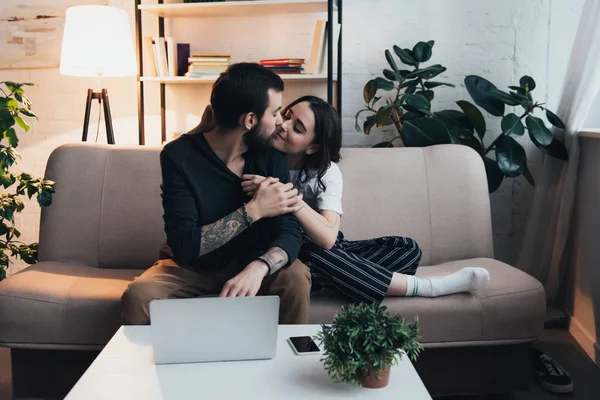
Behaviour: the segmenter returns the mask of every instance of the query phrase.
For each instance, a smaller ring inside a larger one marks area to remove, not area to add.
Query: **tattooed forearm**
[[[279,247],[272,247],[263,255],[260,257],[263,259],[270,265],[271,269],[271,275],[277,271],[287,264],[289,259],[287,253]]]
[[[249,226],[244,216],[242,208],[240,208],[216,222],[206,225],[202,227],[202,232],[200,248],[200,256],[207,254],[219,248],[231,240]]]

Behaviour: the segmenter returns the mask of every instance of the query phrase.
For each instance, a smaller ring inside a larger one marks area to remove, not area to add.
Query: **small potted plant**
[[[314,338],[324,346],[324,365],[329,375],[334,381],[351,383],[370,388],[381,388],[387,386],[389,381],[390,367],[397,364],[404,353],[414,362],[423,348],[418,341],[418,318],[407,324],[399,314],[387,314],[385,306],[358,303],[349,305],[336,314],[332,325],[322,325],[322,330]]]

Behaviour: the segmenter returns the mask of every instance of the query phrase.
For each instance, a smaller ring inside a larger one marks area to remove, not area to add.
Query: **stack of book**
[[[279,59],[266,59],[260,60],[260,64],[266,67],[279,74],[301,74],[304,70],[303,65],[305,62],[305,58],[281,58]]]
[[[230,64],[231,54],[221,53],[192,53],[188,60],[189,63],[188,68],[188,72],[184,75],[191,77],[197,77],[218,76],[228,68]]]

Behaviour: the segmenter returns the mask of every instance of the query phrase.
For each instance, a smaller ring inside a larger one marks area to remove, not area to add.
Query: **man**
[[[300,225],[292,213],[274,217],[276,209],[293,212],[302,206],[301,197],[288,181],[288,168],[283,154],[270,149],[271,136],[282,122],[281,111],[283,82],[279,76],[258,64],[241,63],[232,65],[217,80],[213,86],[210,102],[217,124],[214,129],[204,133],[198,128],[166,145],[161,153],[163,215],[167,240],[161,251],[159,261],[130,284],[122,296],[124,324],[149,324],[149,302],[154,299],[198,297],[209,294],[217,294],[222,297],[237,297],[261,295],[278,295],[280,299],[280,324],[307,323],[310,298],[310,273],[307,267],[296,259],[302,242]],[[262,184],[248,203],[241,186],[241,176],[249,172],[272,177]]]

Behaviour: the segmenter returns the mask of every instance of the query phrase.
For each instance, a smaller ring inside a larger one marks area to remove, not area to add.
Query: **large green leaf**
[[[526,76],[521,77],[519,83],[521,88],[525,89],[528,91],[532,91],[536,88],[536,84],[533,78],[529,76],[525,75]]]
[[[360,126],[358,122],[358,118],[360,114],[366,111],[370,111],[367,109],[361,109],[363,110],[359,110],[355,116],[355,128],[357,132],[360,132]]]
[[[409,147],[422,147],[440,144],[450,144],[451,140],[446,128],[443,123],[433,118],[420,118],[409,121],[405,121],[402,126],[405,145]]]
[[[383,75],[388,79],[392,81],[399,81],[399,74],[398,74],[394,71],[388,69],[384,69],[383,71]]]
[[[20,113],[21,113],[29,117],[33,117],[37,119],[38,118],[36,114],[28,110],[22,109],[20,109]]]
[[[16,178],[13,174],[9,173],[2,173],[5,171],[0,171],[1,175],[0,176],[0,185],[4,187],[5,189],[9,187],[15,183],[16,182]]]
[[[415,59],[419,62],[425,62],[427,61],[431,58],[432,54],[432,45],[431,47],[428,43],[422,42],[418,42],[413,48],[412,52]]]
[[[388,105],[381,107],[378,111],[376,115],[376,122],[378,127],[381,128],[387,124],[387,122],[390,117],[393,110],[393,105]]]
[[[546,109],[546,116],[548,120],[552,125],[561,129],[566,129],[566,126],[558,116],[552,112],[550,110]]]
[[[541,146],[534,142],[537,146],[539,148],[545,153],[551,156],[564,161],[568,160],[568,153],[563,143],[557,139],[553,139],[549,145],[545,146]]]
[[[530,184],[532,186],[536,185],[535,184],[535,181],[532,174],[530,170],[526,167],[525,171],[524,171],[523,175]]]
[[[386,49],[385,52],[385,56],[388,63],[393,70],[397,72],[399,71],[395,61],[390,51]]]
[[[395,89],[393,82],[391,82],[385,79],[380,77],[376,77],[375,80],[377,84],[377,88],[382,90],[389,91]]]
[[[526,153],[520,144],[514,138],[504,135],[502,135],[497,142],[495,148],[498,165],[503,174],[508,177],[517,177],[523,173],[527,165]]]
[[[480,154],[484,154],[484,149],[482,144],[477,138],[474,134],[470,137],[465,139],[460,139],[461,144],[470,147]]]
[[[457,104],[467,116],[471,124],[482,140],[485,136],[486,126],[485,119],[479,109],[468,101],[461,100],[456,102]]]
[[[370,80],[366,83],[363,91],[363,95],[364,99],[367,104],[372,100],[375,95],[377,91],[377,82],[375,79],[371,79],[373,80]]]
[[[424,90],[426,91],[421,90],[415,92],[415,95],[420,95],[424,97],[430,102],[434,99],[435,94],[434,91],[430,90]]]
[[[14,118],[18,125],[27,132],[29,131],[30,127],[25,121],[18,116],[14,116]]]
[[[446,71],[448,69],[439,64],[436,64],[431,66],[413,71],[406,76],[407,79],[417,78],[426,79],[431,79]]]
[[[492,83],[485,79],[475,75],[470,75],[464,78],[464,82],[467,89],[474,102],[492,115],[500,117],[504,115],[504,110],[505,106],[503,102],[497,99],[493,98],[490,94],[491,91],[496,88]]]
[[[496,161],[487,157],[483,157],[484,164],[485,166],[488,183],[488,192],[491,193],[495,192],[500,186],[504,178],[504,175],[500,169]]]
[[[515,113],[511,113],[504,116],[501,122],[501,128],[503,133],[507,135],[520,136],[524,134],[525,129],[519,117]]]
[[[520,105],[522,101],[514,97],[509,94],[498,89],[491,89],[489,92],[490,97],[493,99],[499,100],[505,104],[512,106]]]
[[[434,115],[443,122],[451,135],[456,137],[460,139],[467,139],[473,136],[474,132],[474,129],[469,120],[467,116],[462,112],[455,110],[442,110],[444,111],[435,112]]]
[[[18,153],[11,147],[4,146],[0,145],[0,161],[4,166],[9,167],[13,165],[17,157],[19,157]]]
[[[396,54],[400,59],[403,64],[413,66],[417,64],[417,61],[412,53],[413,52],[409,49],[402,49],[394,44],[393,49]]]
[[[542,120],[536,117],[529,115],[526,119],[526,124],[529,131],[530,137],[535,145],[548,146],[552,142],[553,138],[551,131],[547,128]]]
[[[367,117],[363,124],[363,130],[365,134],[369,135],[370,133],[371,128],[376,124],[376,115],[372,115],[368,117]]]
[[[403,98],[405,103],[404,105],[405,109],[412,111],[416,111],[428,114],[430,113],[430,103],[424,96],[415,94],[408,94],[404,93]]]
[[[424,86],[429,89],[430,89],[441,86],[455,87],[455,85],[448,83],[432,81],[428,81],[424,83]]]
[[[13,147],[17,147],[19,142],[18,137],[14,128],[13,129],[12,127],[7,129],[4,133],[4,138],[8,141],[9,145]]]

